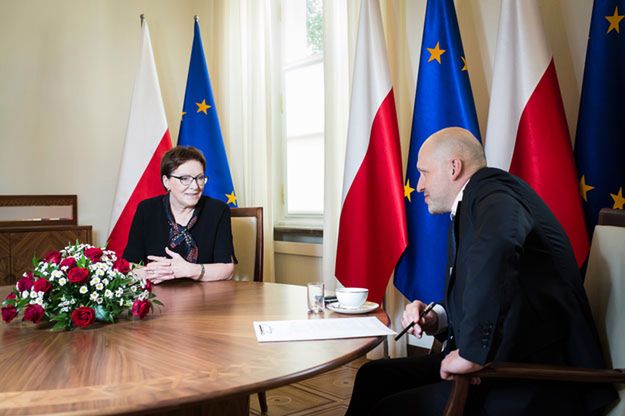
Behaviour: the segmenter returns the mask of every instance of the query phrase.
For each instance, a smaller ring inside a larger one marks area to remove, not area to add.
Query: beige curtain
[[[232,1],[214,0],[209,3],[209,15],[206,19],[212,36],[203,38],[213,89],[217,103],[224,140],[228,154],[239,206],[263,206],[264,213],[264,281],[274,281],[273,227],[273,188],[271,168],[273,164],[271,139],[275,128],[275,114],[276,96],[273,91],[271,31],[275,27],[269,1]]]

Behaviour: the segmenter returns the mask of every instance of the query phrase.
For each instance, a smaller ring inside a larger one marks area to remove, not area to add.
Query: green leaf
[[[110,311],[108,311],[101,305],[97,305],[94,307],[96,320],[102,321],[105,322],[112,322],[114,321],[112,316],[111,315]]]

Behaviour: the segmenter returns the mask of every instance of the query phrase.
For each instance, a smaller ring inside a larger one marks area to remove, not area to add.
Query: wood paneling
[[[40,257],[48,251],[60,249],[77,240],[81,242],[91,244],[92,238],[92,226],[76,226],[63,226],[0,227],[0,285],[14,284],[24,272],[32,270],[32,257]],[[6,259],[4,253],[8,253]]]

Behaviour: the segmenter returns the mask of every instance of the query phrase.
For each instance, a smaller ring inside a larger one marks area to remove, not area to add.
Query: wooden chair
[[[250,207],[248,208],[231,208],[233,240],[235,254],[239,262],[235,267],[234,280],[263,282],[263,207]]]
[[[621,210],[602,209],[599,216],[599,222],[595,229],[589,258],[585,282],[585,287],[604,351],[604,356],[608,366],[621,368],[604,370],[558,366],[547,366],[518,363],[490,363],[483,369],[473,374],[454,377],[451,393],[444,414],[446,416],[462,415],[469,388],[470,376],[478,376],[482,378],[504,378],[593,383],[625,383],[625,326],[622,322],[625,312],[625,237],[625,211]],[[608,415],[613,416],[625,416],[625,384],[621,384],[619,390],[620,400],[616,406],[610,409]]]
[[[238,262],[235,266],[233,279],[243,281],[248,281],[263,282],[263,207],[250,207],[248,208],[231,208],[231,217],[234,249]],[[268,409],[265,390],[258,393],[259,404],[262,412],[266,413]]]

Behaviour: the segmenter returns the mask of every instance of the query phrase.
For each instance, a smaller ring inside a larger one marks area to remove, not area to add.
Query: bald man
[[[499,169],[487,168],[482,146],[468,130],[454,127],[438,131],[426,140],[419,151],[417,168],[421,174],[416,189],[423,194],[430,213],[451,216],[445,300],[419,321],[419,315],[426,305],[417,299],[406,307],[402,321],[403,326],[416,322],[412,333],[419,338],[424,331],[446,341],[443,352],[425,357],[369,361],[358,372],[347,415],[441,415],[448,398],[453,375],[472,373],[492,361],[506,361],[602,368],[604,364],[587,300],[571,246],[560,224],[541,199],[525,182]],[[482,381],[475,377],[465,414],[512,415],[540,415],[547,414],[590,415],[617,397],[612,386],[569,385],[560,383],[519,381]]]

